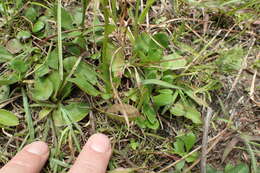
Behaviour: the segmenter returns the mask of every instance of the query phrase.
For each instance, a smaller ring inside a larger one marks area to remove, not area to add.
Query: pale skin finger
[[[43,142],[38,141],[28,145],[19,152],[16,155],[12,160],[7,163],[4,167],[0,169],[0,173],[39,173],[40,171],[43,167],[48,158],[49,154],[49,150],[47,144]]]
[[[105,173],[107,168],[108,163],[112,152],[110,141],[107,136],[106,136],[102,134],[96,134],[92,136],[91,136],[81,152],[75,163],[70,170],[69,173]]]

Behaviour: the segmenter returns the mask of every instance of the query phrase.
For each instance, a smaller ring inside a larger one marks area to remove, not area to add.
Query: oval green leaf
[[[19,124],[19,120],[18,119],[12,112],[2,109],[0,109],[0,124],[7,126],[17,126]]]
[[[42,21],[37,21],[34,25],[32,29],[32,32],[36,33],[40,31],[45,27],[45,23]]]
[[[47,78],[39,78],[36,82],[33,89],[32,90],[32,97],[35,98],[35,99],[40,101],[44,101],[48,100],[51,95],[52,95],[53,91],[53,85],[51,81]]]

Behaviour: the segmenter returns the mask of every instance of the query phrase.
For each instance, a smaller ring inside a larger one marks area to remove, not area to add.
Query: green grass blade
[[[149,11],[149,10],[155,1],[156,0],[148,0],[146,4],[146,6],[143,11],[139,17],[138,22],[139,20],[139,24],[142,24],[144,22],[145,18]]]
[[[25,117],[27,122],[29,133],[29,139],[31,143],[35,138],[35,130],[34,130],[32,118],[31,113],[29,107],[28,99],[26,94],[23,88],[22,87],[23,103],[25,113]]]
[[[89,0],[82,0],[83,11],[82,12],[82,23],[81,24],[82,28],[86,27],[84,26],[86,17],[86,10],[89,3]]]
[[[59,64],[59,73],[61,81],[63,81],[63,59],[62,44],[62,39],[61,24],[61,0],[58,0],[57,16],[57,23],[58,39],[58,48]]]
[[[155,79],[145,79],[147,80],[143,80],[142,83],[144,85],[158,85],[166,88],[177,89],[184,90],[183,88],[169,83],[161,80]]]

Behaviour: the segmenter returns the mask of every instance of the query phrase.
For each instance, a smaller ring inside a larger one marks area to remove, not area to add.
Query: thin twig
[[[58,35],[58,49],[59,65],[59,73],[61,81],[63,81],[63,59],[62,44],[62,39],[61,24],[61,0],[58,0],[57,15],[57,29],[58,33],[57,31]]]
[[[212,116],[212,110],[209,106],[207,113],[206,118],[205,116],[204,127],[203,133],[202,146],[201,162],[200,166],[201,164],[201,173],[206,173],[206,168],[207,154],[208,138],[208,134],[210,121]]]

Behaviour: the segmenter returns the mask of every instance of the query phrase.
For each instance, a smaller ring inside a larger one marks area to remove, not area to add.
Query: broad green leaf
[[[244,163],[242,163],[233,167],[228,167],[230,168],[225,169],[225,173],[249,173],[250,172],[249,169],[248,165]]]
[[[52,82],[53,88],[53,92],[56,93],[57,93],[62,83],[61,79],[60,78],[59,72],[57,71],[53,71],[48,77],[48,79]]]
[[[69,113],[69,117],[70,119],[73,123],[76,122],[80,121],[88,115],[89,111],[89,105],[88,105],[85,103],[73,102],[68,105],[64,106],[64,107]]]
[[[167,88],[178,89],[182,90],[183,88],[169,83],[161,80],[155,79],[145,79],[147,80],[143,80],[142,83],[144,85],[157,85]]]
[[[13,57],[13,55],[9,52],[6,50],[6,48],[0,45],[0,63],[6,62],[10,61]]]
[[[31,33],[29,31],[25,31],[21,30],[23,31],[19,31],[16,37],[18,38],[16,39],[25,40],[31,37]]]
[[[183,157],[184,156],[189,153],[189,151],[193,145],[194,145],[195,141],[194,137],[192,133],[183,135],[177,137],[176,142],[174,142],[174,152],[179,155]],[[196,160],[199,156],[198,152],[196,152],[186,158],[185,160],[188,162],[192,162]]]
[[[171,94],[160,94],[158,95],[153,97],[154,104],[158,106],[163,106],[171,104],[173,100],[173,95]]]
[[[143,108],[142,110],[144,114],[152,125],[153,124],[156,122],[157,118],[156,117],[156,113],[152,106],[148,105],[149,104],[145,104],[144,103]]]
[[[206,165],[206,172],[209,173],[223,173],[223,171],[218,171],[218,170],[213,168],[212,166],[208,165]]]
[[[198,112],[196,108],[191,106],[187,106],[186,109],[187,113],[186,111],[185,117],[193,121],[193,123],[198,124],[202,124],[202,121],[200,112]]]
[[[181,69],[185,67],[187,63],[186,59],[178,59],[182,57],[176,53],[173,53],[173,54],[166,56],[161,59],[164,61],[168,61],[166,62],[162,62],[161,65],[163,67],[166,69],[174,70]]]
[[[10,88],[8,85],[3,85],[1,86],[0,87],[0,102],[5,100],[9,98]]]
[[[58,49],[57,48],[55,49],[48,55],[48,60],[47,58],[46,64],[50,67],[56,70],[58,70],[58,61],[59,63],[58,56]]]
[[[173,83],[174,79],[173,75],[166,75],[162,77],[162,81],[164,81],[169,83]]]
[[[201,116],[200,112],[197,111],[196,108],[187,104],[181,103],[183,102],[179,102],[175,104],[174,107],[171,108],[170,111],[173,115],[178,116],[183,116],[191,120],[192,120],[193,123],[198,124],[202,124]]]
[[[10,85],[15,83],[19,81],[20,80],[19,76],[15,73],[10,73],[12,74],[5,74],[1,76],[0,77],[0,85]]]
[[[89,111],[89,107],[87,104],[83,103],[73,102],[68,105],[60,107],[53,112],[53,117],[55,124],[55,125],[60,126],[67,125],[71,123],[74,123],[80,121],[88,115]],[[66,111],[66,115],[63,115],[61,109],[65,109]],[[68,120],[67,122],[64,116],[67,116]]]
[[[158,33],[153,36],[156,41],[162,46],[165,48],[168,48],[169,46],[169,36],[164,33]]]
[[[40,101],[45,101],[49,99],[53,92],[54,88],[52,83],[48,78],[44,77],[45,78],[40,78],[35,81],[34,88],[32,90],[32,97],[37,100]]]
[[[185,160],[180,161],[179,163],[177,163],[175,167],[176,171],[178,171],[180,173],[181,173],[181,172],[185,165]]]
[[[38,11],[37,13],[36,8],[32,7],[28,8],[27,8],[25,13],[25,17],[31,21],[32,22],[33,22],[37,19],[38,15]]]
[[[185,153],[184,142],[182,140],[178,139],[177,138],[176,142],[174,142],[173,146],[174,144],[174,152],[179,155],[183,156]]]
[[[151,122],[147,120],[145,121],[145,125],[146,127],[151,129],[156,130],[160,127],[160,124],[158,120],[156,118],[154,122],[155,123],[151,123]]]
[[[148,34],[143,32],[143,33],[140,34],[136,41],[135,48],[138,52],[139,50],[139,54],[141,52],[148,53],[148,52],[150,48],[149,46],[151,39]]]
[[[0,109],[0,124],[7,126],[17,126],[19,123],[19,121],[17,117],[12,112],[2,109]]]
[[[62,96],[61,100],[62,100],[69,96],[72,90],[73,84],[70,82],[68,82],[65,86],[61,92],[60,96],[61,95]]]
[[[94,85],[98,82],[97,75],[97,74],[93,68],[89,65],[82,61],[81,61],[78,66],[75,72],[74,73],[75,76],[80,78],[84,77],[85,79],[85,80]],[[75,64],[77,60],[77,58],[75,57],[69,57],[65,59],[64,60],[64,68],[69,74]]]
[[[199,153],[197,152],[195,152],[193,153],[185,159],[186,161],[190,163],[191,162],[193,162],[199,158]],[[186,155],[186,154],[185,153],[185,155]]]
[[[163,50],[158,48],[150,48],[148,54],[145,58],[142,59],[142,62],[156,62],[160,61],[163,55]]]
[[[8,41],[6,45],[6,49],[12,54],[15,54],[19,53],[22,49],[23,48],[22,45],[18,39],[12,39]]]
[[[227,163],[224,170],[225,173],[234,168],[234,166],[232,164],[228,163]]]
[[[184,142],[185,145],[186,151],[187,152],[189,152],[194,145],[196,141],[196,137],[191,131],[190,133],[180,136],[176,137],[180,139]]]
[[[92,96],[97,96],[101,94],[100,91],[99,91],[91,84],[83,78],[81,77],[76,77],[78,78],[73,78],[69,79],[69,81],[74,83],[75,84],[83,91]]]
[[[24,61],[20,59],[15,59],[13,60],[12,60],[10,64],[10,68],[18,72],[19,73],[25,73],[28,69],[29,68],[28,63],[27,63]]]
[[[72,29],[73,27],[73,22],[72,17],[68,11],[67,11],[63,8],[61,8],[61,24],[62,28],[67,29]]]
[[[145,121],[146,121],[143,117],[139,116],[140,117],[137,117],[135,122],[139,127],[144,129],[145,127],[146,129]]]
[[[178,103],[176,103],[173,108],[170,109],[170,111],[173,115],[178,116],[184,116],[186,113],[185,109],[183,105],[184,104]]]
[[[32,29],[32,32],[35,33],[39,32],[44,29],[45,25],[45,23],[44,22],[39,20],[40,21],[37,21],[34,25]]]
[[[36,79],[37,78],[42,77],[49,73],[50,70],[48,66],[44,64],[37,64],[35,67],[35,69],[37,69],[35,72]]]

